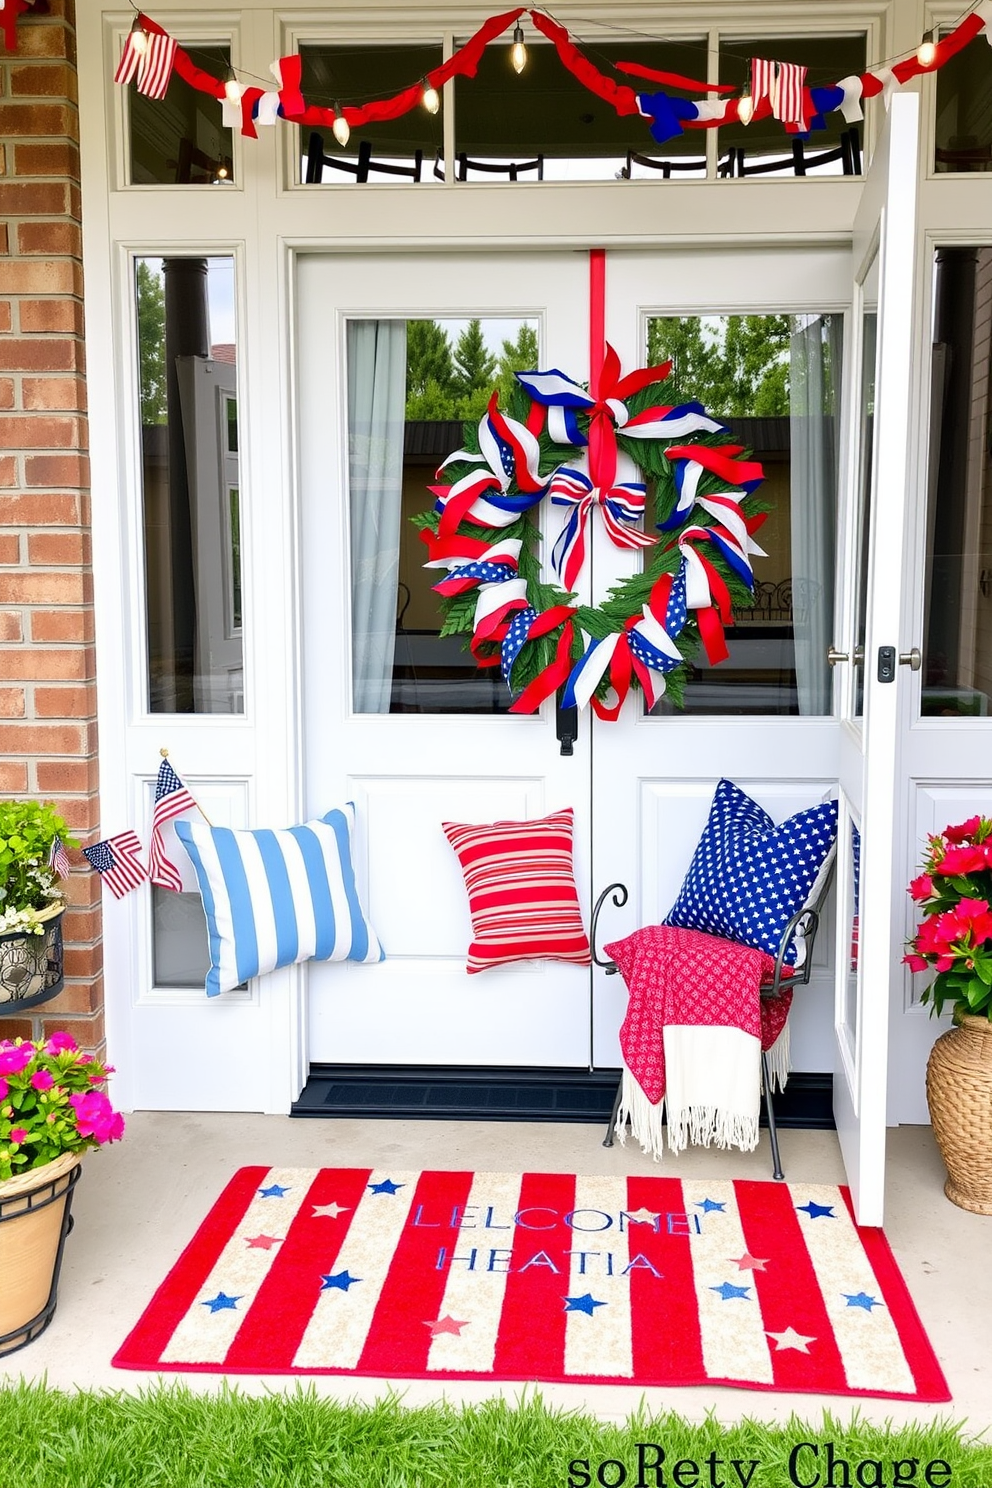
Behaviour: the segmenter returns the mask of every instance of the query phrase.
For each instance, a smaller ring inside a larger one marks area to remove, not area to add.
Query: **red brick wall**
[[[16,53],[0,52],[0,795],[53,800],[84,843],[98,838],[98,787],[84,347],[74,0],[47,0],[44,15],[28,13],[18,23]],[[27,1017],[0,1019],[0,1036],[36,1036],[67,1029],[82,1046],[98,1050],[104,1043],[99,879],[75,853],[66,919],[66,987],[62,994]]]

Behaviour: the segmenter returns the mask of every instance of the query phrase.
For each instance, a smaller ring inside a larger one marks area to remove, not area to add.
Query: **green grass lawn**
[[[143,1394],[80,1391],[71,1394],[31,1383],[0,1389],[0,1488],[237,1488],[473,1488],[992,1488],[992,1447],[949,1421],[899,1428],[870,1427],[853,1410],[845,1424],[831,1414],[814,1423],[795,1418],[778,1427],[750,1420],[725,1428],[712,1419],[694,1426],[675,1414],[652,1416],[644,1407],[622,1426],[600,1422],[588,1414],[555,1411],[529,1391],[516,1405],[496,1400],[465,1409],[441,1404],[409,1409],[395,1396],[370,1405],[343,1404],[318,1397],[312,1389],[256,1397],[224,1386],[218,1394],[199,1394],[180,1384],[158,1386]]]

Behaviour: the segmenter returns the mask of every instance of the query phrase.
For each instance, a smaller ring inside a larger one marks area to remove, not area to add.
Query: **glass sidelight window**
[[[352,320],[347,326],[347,351],[353,655],[353,707],[358,713],[494,713],[506,711],[511,700],[498,668],[478,670],[463,634],[443,635],[437,596],[431,588],[441,575],[423,567],[426,552],[411,518],[431,506],[429,489],[438,466],[462,444],[463,421],[482,417],[493,385],[507,383],[515,370],[533,369],[539,356],[536,320],[490,318],[462,320]]]
[[[987,717],[992,711],[992,459],[990,452],[990,373],[992,369],[992,247],[939,247],[935,257],[927,533],[927,557],[922,715],[945,717]]]
[[[141,257],[134,262],[137,311],[149,712],[157,713],[243,714],[243,614],[236,335],[234,309],[234,260],[230,257]]]
[[[736,611],[734,627],[727,632],[730,660],[711,668],[702,652],[693,658],[685,693],[685,713],[825,716],[832,711],[831,679],[826,657],[833,631],[842,323],[841,315],[812,313],[803,315],[735,315],[652,318],[648,324],[648,364],[672,358],[673,371],[666,385],[666,401],[672,404],[697,399],[763,464],[765,479],[759,494],[768,502],[769,516],[755,538],[768,556],[754,558],[754,603]],[[676,711],[662,698],[655,711],[660,714]]]

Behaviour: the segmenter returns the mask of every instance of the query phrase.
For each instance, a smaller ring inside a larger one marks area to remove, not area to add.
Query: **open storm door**
[[[901,960],[902,891],[894,854],[894,828],[900,793],[897,691],[907,677],[900,652],[906,514],[916,497],[909,487],[911,357],[918,136],[918,97],[894,96],[869,170],[855,225],[853,248],[856,383],[851,404],[858,433],[852,452],[846,572],[850,578],[841,686],[839,876],[834,1107],[838,1133],[859,1223],[879,1226],[883,1214],[887,1068],[890,1008]]]

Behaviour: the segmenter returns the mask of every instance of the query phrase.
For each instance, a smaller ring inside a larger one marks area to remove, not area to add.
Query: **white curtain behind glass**
[[[402,321],[349,321],[347,327],[348,401],[354,708],[359,713],[389,712],[394,653],[403,465],[406,371],[406,323]]]
[[[801,715],[825,715],[831,712],[831,674],[825,657],[832,640],[834,591],[836,506],[839,424],[836,414],[836,380],[839,374],[842,324],[839,316],[804,316],[795,318],[790,350],[791,518],[793,620],[799,711]]]

